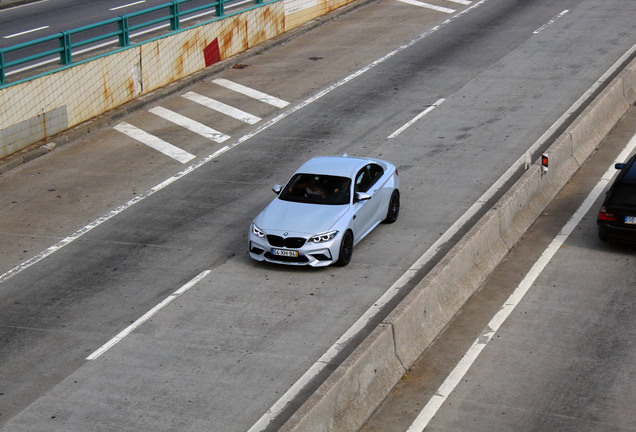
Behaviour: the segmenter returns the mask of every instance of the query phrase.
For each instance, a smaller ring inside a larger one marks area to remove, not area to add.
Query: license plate
[[[625,223],[628,224],[636,224],[636,216],[625,216]]]
[[[274,249],[273,248],[271,252],[273,256],[293,257],[298,257],[298,251],[292,250]]]

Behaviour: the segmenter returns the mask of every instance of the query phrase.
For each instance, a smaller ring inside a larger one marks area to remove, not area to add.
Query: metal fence
[[[225,7],[229,2],[225,0],[219,0],[185,10],[181,10],[182,5],[193,0],[174,0],[167,3],[93,24],[65,31],[49,36],[5,48],[0,48],[0,88],[10,85],[6,80],[9,68],[14,68],[21,65],[31,65],[15,72],[24,72],[28,70],[34,70],[45,63],[56,63],[63,66],[54,69],[58,70],[74,63],[74,55],[83,54],[90,49],[80,50],[81,47],[91,46],[91,51],[117,42],[117,47],[110,50],[126,48],[143,42],[131,43],[131,37],[151,33],[159,32],[166,27],[169,34],[182,30],[182,25],[186,18],[190,17],[202,11],[209,11],[214,13],[214,18],[205,20],[205,24],[234,14],[225,15]],[[250,6],[239,11],[261,6],[267,3],[262,0],[249,0]],[[19,52],[34,48],[37,52],[21,56]],[[83,57],[82,61],[97,57],[88,55]],[[47,61],[34,65],[40,59],[49,59]],[[197,23],[185,28],[193,27],[202,23]]]

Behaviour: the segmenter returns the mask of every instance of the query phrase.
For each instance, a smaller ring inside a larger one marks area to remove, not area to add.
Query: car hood
[[[259,228],[267,232],[278,231],[283,231],[291,233],[317,234],[330,230],[336,223],[348,210],[349,205],[327,205],[300,203],[286,201],[276,198],[255,218],[254,222]]]

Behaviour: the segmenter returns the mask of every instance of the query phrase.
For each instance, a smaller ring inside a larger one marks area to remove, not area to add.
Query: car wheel
[[[347,231],[343,236],[340,246],[339,257],[336,263],[337,266],[346,266],[350,261],[352,257],[353,247],[353,236],[351,231]]]
[[[601,241],[606,242],[610,239],[606,236],[607,235],[601,233],[600,231],[599,234],[598,234]]]
[[[391,196],[388,209],[386,219],[385,217],[384,223],[394,223],[398,218],[400,207],[400,196],[398,191],[394,190]]]

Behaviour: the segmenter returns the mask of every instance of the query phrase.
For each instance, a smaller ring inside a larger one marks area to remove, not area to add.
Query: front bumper
[[[273,263],[289,265],[318,267],[327,266],[337,261],[339,253],[339,248],[341,237],[340,233],[330,240],[325,242],[318,243],[314,243],[307,241],[299,248],[291,248],[283,246],[273,246],[268,240],[267,236],[261,238],[249,232],[248,249],[250,256],[257,261],[265,261]],[[297,256],[281,256],[273,254],[275,250],[290,252],[297,252]]]

